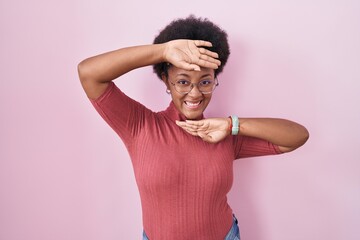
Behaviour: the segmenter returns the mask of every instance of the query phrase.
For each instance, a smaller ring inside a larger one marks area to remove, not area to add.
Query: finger
[[[219,65],[214,63],[212,63],[202,60],[200,60],[198,64],[202,67],[204,68],[208,68],[213,69],[215,70],[219,68]]]
[[[194,136],[199,136],[197,131],[194,131],[188,128],[183,128],[183,130],[184,130],[188,133]]]
[[[201,55],[199,58],[199,65],[202,64],[201,61],[204,61],[204,64],[215,64],[217,67],[221,65],[221,61],[217,59],[215,59],[211,57],[205,55]]]
[[[212,47],[212,43],[208,41],[200,40],[194,40],[194,42],[195,46],[199,46]]]
[[[208,62],[217,64],[219,66],[221,65],[221,61],[215,58],[205,55],[200,55],[199,58],[199,60],[203,60]]]
[[[186,128],[192,131],[198,131],[199,130],[199,126],[191,125],[187,124],[189,125],[184,126],[184,128]]]
[[[175,65],[175,66],[182,69],[190,71],[199,71],[201,70],[200,66],[196,64],[190,63],[183,61],[179,62]]]
[[[196,131],[197,130],[192,130],[194,129],[187,127],[189,126],[180,126],[182,129],[188,132],[190,132],[195,133]]]
[[[187,125],[187,123],[182,121],[176,121],[176,124],[184,130],[189,133],[195,136],[198,136],[197,131],[198,130],[194,127]]]
[[[200,66],[193,64],[191,64],[192,70],[197,71],[201,71],[201,70]]]
[[[203,127],[207,127],[206,126],[203,121],[196,121],[186,120],[186,126],[190,127],[195,130],[195,129],[197,130],[201,130],[205,128]]]
[[[200,53],[203,55],[204,55],[214,58],[219,58],[219,57],[218,53],[210,51],[210,50],[203,48],[198,48]]]
[[[193,123],[187,123],[186,127],[194,131],[199,131],[207,133],[209,132],[209,125],[205,123],[200,123],[197,122]]]
[[[191,131],[205,131],[206,129],[206,127],[204,126],[200,126],[196,125],[186,124],[187,125],[183,125],[182,127],[187,129]]]
[[[201,120],[187,120],[184,122],[188,125],[199,126],[201,126],[205,123]]]
[[[196,120],[198,121],[192,120],[186,120],[186,124],[189,126],[193,126],[194,127],[199,131],[199,130],[201,131],[205,131],[209,128],[210,124],[207,120],[203,119],[205,120]]]
[[[201,55],[199,58],[198,62],[199,64],[201,60],[202,61],[212,64],[216,64],[218,66],[222,65],[221,64],[220,60],[209,57],[205,55]]]
[[[179,126],[181,127],[186,125],[186,122],[182,121],[180,121],[176,120],[175,123]]]

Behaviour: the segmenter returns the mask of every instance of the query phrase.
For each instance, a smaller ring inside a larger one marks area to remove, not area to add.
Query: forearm
[[[241,135],[254,137],[263,139],[268,141],[274,144],[279,146],[282,152],[288,152],[293,150],[303,145],[307,140],[309,136],[307,129],[303,126],[297,123],[287,120],[283,119],[269,118],[239,118],[240,123],[240,127],[239,134]]]
[[[106,53],[86,59],[78,65],[79,76],[81,81],[92,81],[102,83],[109,82],[130,71],[134,69],[157,63],[163,61],[163,56],[164,44],[155,44],[153,45],[147,45],[124,48]]]
[[[94,99],[100,96],[105,90],[109,82],[134,69],[163,62],[167,62],[179,68],[187,70],[195,70],[200,71],[200,67],[216,69],[222,64],[218,59],[218,54],[204,48],[213,46],[210,42],[199,40],[193,40],[179,39],[164,43],[131,47],[121,49],[89,58],[81,62],[78,66],[79,77],[83,87],[88,97]]]

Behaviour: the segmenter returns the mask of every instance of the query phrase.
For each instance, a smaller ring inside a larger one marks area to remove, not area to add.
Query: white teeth
[[[195,106],[199,105],[201,101],[194,103],[189,102],[185,101],[186,105],[191,106]]]

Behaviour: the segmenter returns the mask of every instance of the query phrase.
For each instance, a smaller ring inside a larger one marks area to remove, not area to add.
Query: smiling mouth
[[[187,106],[187,107],[192,108],[197,108],[202,102],[202,100],[197,102],[192,102],[184,101]]]

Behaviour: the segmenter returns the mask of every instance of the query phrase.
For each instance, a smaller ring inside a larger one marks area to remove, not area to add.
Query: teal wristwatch
[[[232,130],[232,135],[238,135],[239,131],[239,120],[237,116],[231,116],[232,122],[232,127],[231,132]]]

